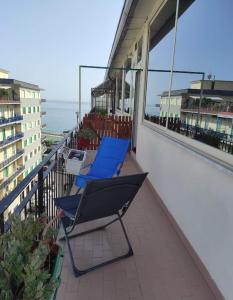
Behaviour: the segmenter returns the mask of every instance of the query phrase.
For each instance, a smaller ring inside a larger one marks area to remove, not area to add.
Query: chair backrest
[[[103,137],[100,145],[97,152],[95,159],[93,163],[89,174],[95,177],[110,178],[114,175],[117,171],[118,166],[124,162],[128,149],[130,141],[129,139],[122,139],[110,137]]]
[[[117,214],[127,203],[127,207],[130,205],[141,186],[143,182],[147,175],[147,173],[118,177],[107,179],[94,180],[87,183],[87,185],[82,195],[79,206],[77,210],[75,221],[77,223],[81,223],[105,217],[111,216]]]

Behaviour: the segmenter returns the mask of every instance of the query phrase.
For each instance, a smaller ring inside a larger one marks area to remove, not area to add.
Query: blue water
[[[78,110],[78,103],[73,102],[57,101],[48,101],[46,102],[42,102],[42,111],[46,111],[46,115],[42,117],[42,123],[46,123],[47,127],[43,129],[47,131],[60,132],[61,132],[65,130],[69,130],[73,128],[77,123],[77,117],[76,113]],[[82,115],[90,111],[90,104],[88,103],[82,103]]]

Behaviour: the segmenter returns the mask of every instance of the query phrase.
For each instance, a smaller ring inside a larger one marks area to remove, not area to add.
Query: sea
[[[43,128],[43,131],[49,131],[58,133],[62,132],[66,130],[69,130],[76,126],[77,122],[78,102],[60,101],[52,101],[47,100],[46,102],[42,102],[42,111],[47,113],[46,114],[42,116],[42,124],[46,124],[46,128]],[[91,104],[87,102],[83,102],[82,105],[82,116],[90,111],[91,107]]]

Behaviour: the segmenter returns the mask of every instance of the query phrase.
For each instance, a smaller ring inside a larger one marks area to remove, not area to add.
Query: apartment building
[[[160,97],[160,104],[158,108],[159,116],[162,117],[178,118],[187,124],[193,126],[197,125],[197,121],[199,121],[198,125],[202,128],[211,130],[227,134],[232,136],[233,130],[233,81],[215,80],[204,80],[201,86],[201,80],[191,82],[190,88],[176,90],[172,90],[169,98],[168,91],[163,92]],[[156,115],[156,111],[151,110],[148,114],[152,115]],[[201,98],[200,95],[201,87],[203,87],[202,96]]]
[[[15,188],[19,182],[23,180],[41,161],[41,107],[40,90],[39,86],[9,78],[9,72],[0,68],[0,199],[4,198],[7,194]]]

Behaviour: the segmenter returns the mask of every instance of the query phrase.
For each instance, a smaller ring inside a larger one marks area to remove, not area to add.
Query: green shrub
[[[96,138],[97,135],[96,135],[95,131],[89,128],[84,128],[86,129],[81,129],[78,133],[78,137],[81,138],[89,140],[91,140],[95,138]]]
[[[48,242],[36,239],[41,233],[45,227],[45,224],[34,220],[33,217],[29,217],[22,221],[18,215],[10,218],[11,224],[11,229],[6,233],[0,236],[0,300],[44,300],[49,299],[51,295],[58,283],[52,279],[46,261],[48,261],[49,253],[50,251]],[[48,240],[50,240],[47,235]]]

